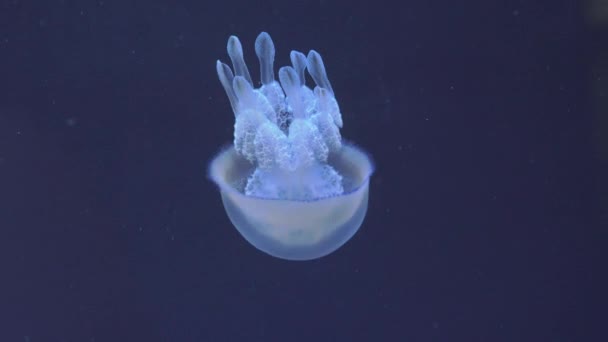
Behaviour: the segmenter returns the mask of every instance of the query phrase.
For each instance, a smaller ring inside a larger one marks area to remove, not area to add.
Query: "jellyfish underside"
[[[320,55],[313,50],[307,56],[295,51],[291,52],[292,67],[282,67],[279,72],[280,86],[273,76],[274,45],[268,34],[264,32],[258,36],[255,46],[260,63],[262,86],[258,89],[253,88],[251,78],[243,59],[240,41],[233,35],[228,42],[228,52],[233,64],[234,72],[225,64],[217,61],[217,72],[235,114],[234,145],[220,153],[210,164],[209,177],[219,186],[224,207],[232,223],[246,240],[259,249],[275,257],[292,260],[309,260],[324,256],[336,250],[352,237],[361,226],[367,210],[369,179],[373,171],[373,165],[366,154],[352,145],[342,142],[339,129],[342,125],[342,118]],[[310,74],[317,85],[313,91],[305,85],[305,69]]]

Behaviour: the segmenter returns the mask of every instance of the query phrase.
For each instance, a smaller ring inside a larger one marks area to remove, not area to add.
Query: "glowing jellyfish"
[[[231,221],[245,239],[257,248],[275,257],[293,260],[306,260],[318,258],[333,252],[351,238],[361,226],[367,210],[369,179],[373,171],[373,164],[364,152],[342,141],[339,129],[343,124],[341,114],[320,55],[314,49],[307,56],[294,50],[290,54],[292,65],[281,68],[278,73],[280,84],[275,80],[273,68],[275,49],[270,36],[263,31],[256,39],[255,50],[260,63],[262,86],[256,90],[244,60],[241,43],[235,35],[229,38],[227,48],[234,70],[218,60],[216,65],[219,79],[227,94],[235,116],[234,145],[222,152],[210,163],[209,176],[219,187],[225,209]],[[312,76],[317,86],[312,90],[305,85],[305,70]]]

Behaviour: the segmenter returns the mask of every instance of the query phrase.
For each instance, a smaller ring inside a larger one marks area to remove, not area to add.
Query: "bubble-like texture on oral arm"
[[[303,169],[299,169],[294,172],[285,172],[281,170],[280,171],[257,168],[249,178],[246,185],[244,193],[249,196],[264,198],[269,198],[306,201],[335,196],[342,194],[344,190],[342,183],[342,176],[335,171],[331,166],[317,163],[315,163]],[[299,180],[294,183],[294,179]]]

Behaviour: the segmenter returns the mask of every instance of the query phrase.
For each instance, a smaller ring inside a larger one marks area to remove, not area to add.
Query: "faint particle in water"
[[[184,34],[181,33],[177,35],[174,41],[174,48],[176,48],[183,47],[185,44],[185,38]]]
[[[70,127],[75,127],[77,123],[77,122],[76,118],[72,117],[65,119],[65,121],[66,125]]]

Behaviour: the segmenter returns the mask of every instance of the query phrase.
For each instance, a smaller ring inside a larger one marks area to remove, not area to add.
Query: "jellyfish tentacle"
[[[273,66],[275,55],[275,49],[274,44],[269,34],[263,31],[257,38],[255,42],[255,48],[256,54],[259,60],[260,66],[261,84],[266,85],[271,84],[274,80]]]
[[[326,89],[333,95],[334,93],[328,78],[322,58],[319,53],[312,49],[307,56],[307,65],[309,73],[317,85],[321,87]]]
[[[218,60],[216,63],[216,68],[218,76],[223,87],[229,99],[230,104],[232,109],[235,116],[237,115],[237,105],[238,101],[232,86],[233,84],[234,76],[229,66],[225,64]]]
[[[239,39],[235,36],[231,36],[228,41],[227,47],[227,51],[233,65],[235,75],[244,77],[251,85],[253,85],[252,80],[245,62],[244,59],[242,46]]]
[[[295,51],[291,51],[290,56],[293,68],[295,69],[300,80],[300,86],[305,86],[305,72],[307,60],[306,62],[306,57],[303,53],[293,50]]]

